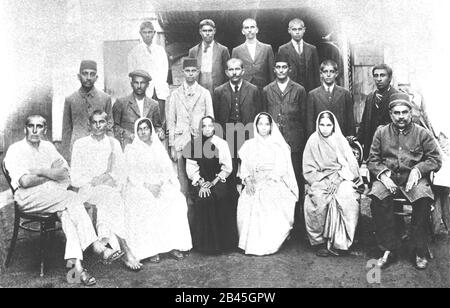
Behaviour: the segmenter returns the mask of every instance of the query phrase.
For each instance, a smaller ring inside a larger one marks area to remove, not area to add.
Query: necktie
[[[239,86],[237,85],[235,85],[235,93],[238,93],[239,89]]]
[[[375,93],[376,98],[375,102],[376,108],[379,108],[381,104],[383,98],[383,94],[382,94],[377,91]]]
[[[330,103],[332,100],[332,94],[331,87],[328,87],[327,89],[328,99]]]
[[[151,46],[148,46],[147,44],[147,49],[150,55],[151,54],[152,54],[151,50]]]
[[[299,55],[301,55],[303,51],[303,47],[301,42],[298,42],[298,51]]]
[[[207,44],[204,44],[204,53],[206,53],[209,47],[210,49],[211,46]]]

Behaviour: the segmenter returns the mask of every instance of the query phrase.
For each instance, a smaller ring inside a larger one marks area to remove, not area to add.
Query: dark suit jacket
[[[376,91],[368,95],[366,99],[363,114],[358,133],[358,141],[363,145],[364,153],[363,157],[365,161],[368,158],[372,141],[376,130],[378,126],[383,125],[391,124],[391,120],[388,106],[391,94],[398,93],[398,91],[392,87],[390,87],[389,91],[383,95],[383,98],[377,109],[375,105],[376,99]]]
[[[306,90],[308,92],[314,89],[320,85],[319,59],[317,50],[315,46],[304,42],[303,51],[305,55],[306,61],[305,65],[306,67],[306,80],[301,80],[300,69],[300,56],[296,51],[291,41],[279,47],[278,53],[287,55],[291,64],[291,71],[289,77],[294,81],[302,85]]]
[[[113,106],[112,110],[114,122],[114,135],[121,142],[122,148],[133,141],[132,134],[134,134],[134,127],[135,121],[141,117],[139,108],[133,94],[118,99]],[[159,108],[159,104],[151,98],[145,97],[144,106],[144,115],[152,121],[154,127],[157,132],[161,129],[161,121]]]
[[[245,43],[242,44],[236,47],[232,50],[232,58],[236,58],[241,59],[244,63],[244,67],[245,71],[244,75],[244,79],[250,82],[255,85],[259,88],[262,88],[274,80],[274,74],[273,70],[274,64],[274,56],[272,48],[269,44],[262,43],[258,41],[256,45],[255,60],[253,61],[247,47]]]
[[[274,120],[278,125],[283,136],[291,148],[291,152],[302,152],[306,143],[306,127],[305,118],[307,97],[306,90],[301,85],[289,80],[284,93],[281,92],[276,81],[274,81],[268,85],[263,90],[263,110],[271,114]]]
[[[226,63],[230,59],[230,55],[227,47],[224,46],[217,42],[214,42],[213,47],[213,57],[212,74],[213,88],[217,87],[227,81],[227,77],[225,74],[225,70],[227,67]],[[189,50],[189,58],[196,58],[198,62],[198,66],[201,67],[202,61],[202,49],[201,47],[202,43],[200,43]],[[201,80],[201,76],[199,74],[199,80]]]
[[[316,121],[319,113],[326,110],[330,111],[335,115],[344,136],[355,136],[355,133],[354,104],[352,96],[348,90],[342,87],[335,85],[332,94],[331,102],[329,102],[327,93],[324,87],[321,86],[309,92],[308,98],[306,119],[307,123],[308,137],[316,130]]]
[[[254,85],[244,80],[243,81],[240,91],[240,101],[242,121],[241,122],[245,125],[249,123],[253,123],[255,117],[262,109],[258,88]],[[232,107],[232,97],[233,91],[228,81],[214,90],[213,103],[214,113],[216,121],[225,129],[225,125],[228,121],[230,115],[230,111]]]
[[[111,117],[112,113],[112,106],[111,97],[102,91],[93,87],[89,93],[84,93],[79,89],[65,99],[63,115],[62,140],[62,149],[63,155],[67,162],[71,162],[71,155],[73,144],[75,141],[83,137],[89,136],[90,132],[89,127],[89,116],[96,110],[101,110],[106,112],[110,118],[108,122],[108,134],[112,133],[112,125],[113,125]]]

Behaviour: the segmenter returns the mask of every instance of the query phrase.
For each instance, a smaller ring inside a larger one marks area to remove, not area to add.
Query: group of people
[[[429,131],[413,122],[411,98],[391,87],[392,71],[386,64],[376,65],[371,72],[377,88],[367,99],[361,125],[356,135],[352,96],[348,90],[336,84],[339,68],[335,61],[325,60],[319,65],[316,47],[303,41],[306,26],[301,19],[292,19],[287,30],[293,39],[281,47],[275,57],[271,46],[257,41],[258,28],[255,20],[250,18],[243,21],[242,30],[247,42],[233,49],[231,58],[227,48],[214,40],[216,24],[210,19],[200,21],[199,30],[203,42],[189,50],[189,56],[183,60],[184,83],[170,93],[167,83],[168,63],[164,48],[153,44],[154,28],[151,22],[142,23],[140,31],[143,41],[128,56],[132,93],[112,104],[110,97],[94,87],[97,76],[97,62],[86,60],[81,62],[79,74],[81,88],[65,100],[61,156],[51,142],[45,141],[46,119],[37,115],[28,116],[25,125],[26,138],[10,146],[4,160],[15,191],[14,197],[22,211],[32,213],[58,213],[67,239],[65,259],[73,261],[85,285],[95,284],[95,278],[82,266],[83,252],[90,246],[106,264],[121,259],[130,270],[141,270],[144,259],[157,264],[165,253],[180,261],[191,248],[205,253],[216,254],[240,249],[247,255],[267,255],[276,253],[294,230],[304,229],[318,256],[340,255],[352,247],[358,220],[362,180],[358,162],[348,140],[358,140],[362,145],[361,158],[366,161],[372,177],[370,196],[378,243],[381,249],[379,266],[384,268],[395,261],[400,244],[395,228],[393,198],[403,194],[413,205],[411,240],[416,258],[416,267],[422,269],[427,267],[427,221],[434,196],[429,183],[429,173],[438,171],[442,161],[437,144]],[[98,219],[92,222],[84,207],[87,203],[95,205]]]

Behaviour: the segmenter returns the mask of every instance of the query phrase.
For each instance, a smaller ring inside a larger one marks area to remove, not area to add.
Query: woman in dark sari
[[[229,177],[232,171],[232,161],[230,151],[227,142],[215,135],[215,120],[208,115],[200,121],[202,135],[192,141],[184,151],[187,173],[194,187],[195,195],[193,221],[191,230],[194,250],[215,254],[235,249],[238,241],[236,219],[236,213],[238,193],[233,181],[229,181]]]

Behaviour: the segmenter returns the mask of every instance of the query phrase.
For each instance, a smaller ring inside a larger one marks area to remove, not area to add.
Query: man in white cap
[[[413,209],[411,223],[411,244],[415,254],[415,264],[417,269],[425,269],[428,263],[426,256],[428,249],[428,241],[427,226],[431,207],[434,197],[428,178],[430,173],[438,171],[442,164],[442,159],[435,141],[425,129],[412,122],[412,107],[407,94],[397,93],[390,96],[389,109],[392,123],[378,128],[375,133],[368,160],[368,168],[375,180],[369,194],[372,200],[371,209],[375,224],[378,244],[384,255],[378,260],[378,264],[381,268],[385,268],[395,261],[400,247],[400,239],[396,231],[396,224],[393,198],[398,197],[404,197],[411,203]]]

